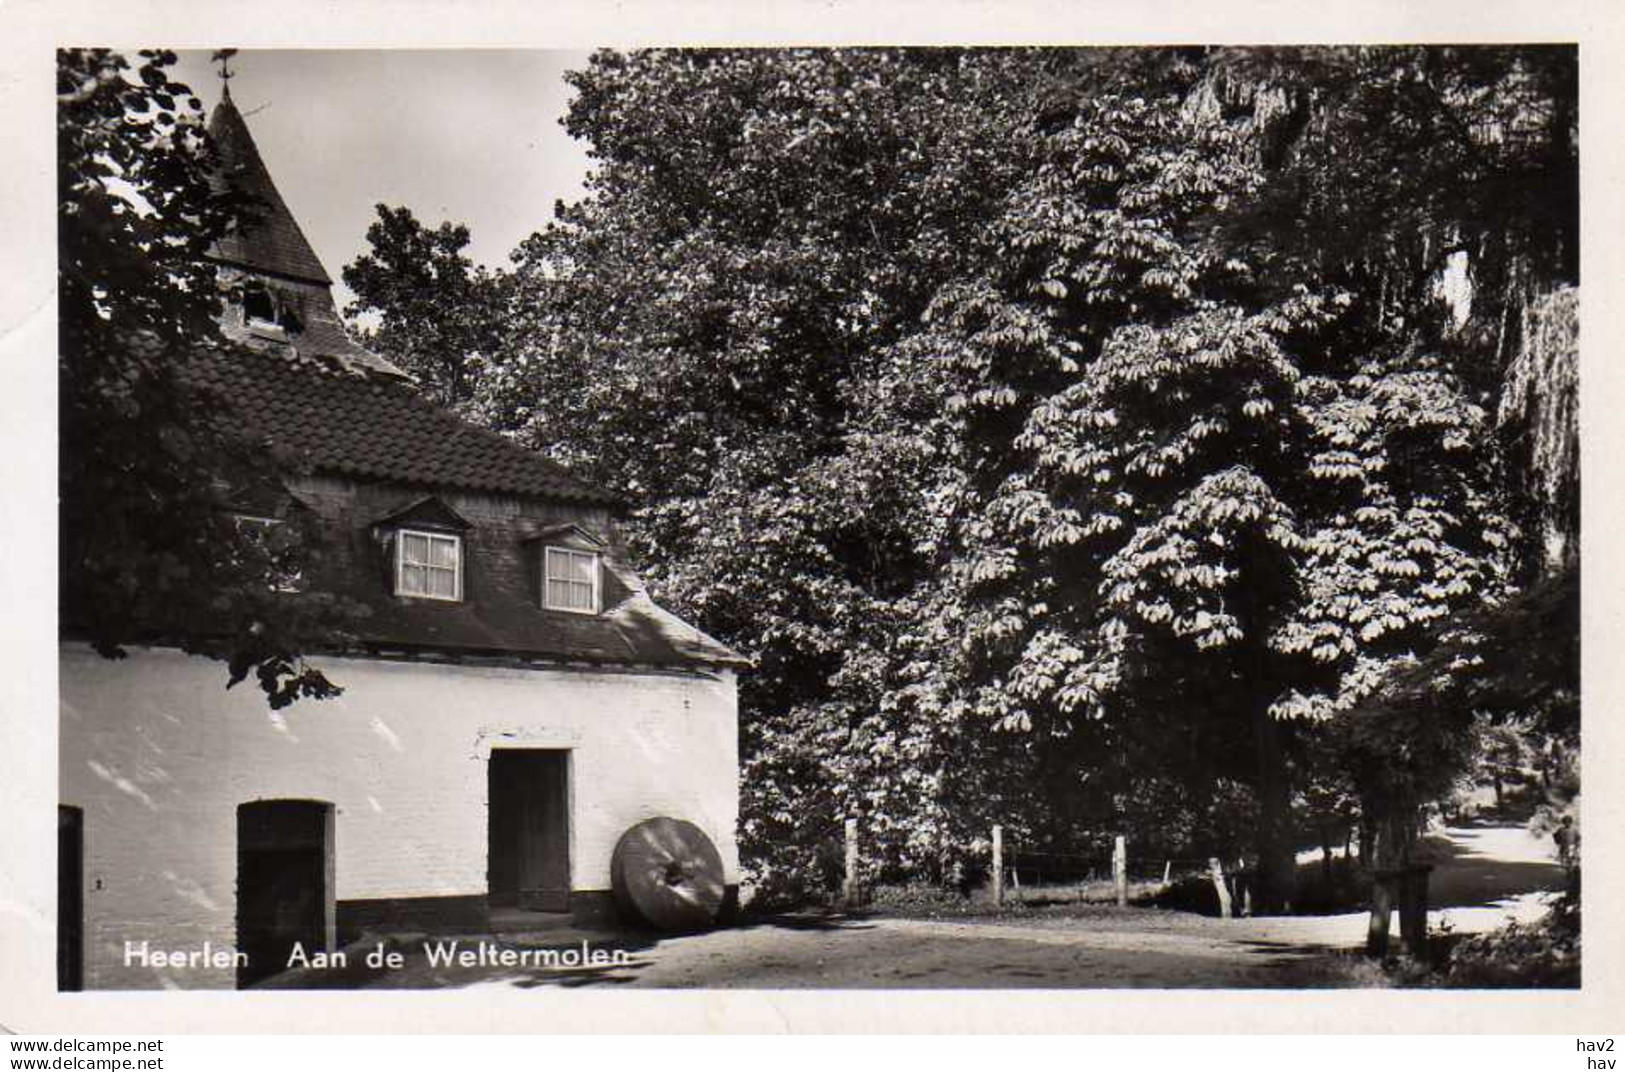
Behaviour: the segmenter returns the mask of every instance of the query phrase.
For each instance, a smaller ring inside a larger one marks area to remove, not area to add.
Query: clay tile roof
[[[502,436],[466,422],[422,397],[413,387],[397,379],[301,355],[296,351],[258,351],[243,347],[216,347],[196,353],[186,369],[187,379],[227,400],[233,420],[277,447],[292,451],[312,468],[426,487],[446,487],[614,505],[618,497],[575,479],[560,466]]]
[[[207,128],[223,159],[223,180],[262,200],[263,220],[248,230],[222,238],[212,252],[217,259],[240,266],[325,285],[333,283],[276,187],[245,122],[228,96],[213,111]]]

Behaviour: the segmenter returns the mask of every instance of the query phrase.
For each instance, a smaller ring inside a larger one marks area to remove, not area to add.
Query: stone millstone
[[[692,823],[667,817],[657,817],[635,824],[621,836],[612,854],[611,877],[614,898],[623,915],[661,931],[689,931],[707,928],[715,923],[724,895],[724,873],[720,855],[708,837]]]

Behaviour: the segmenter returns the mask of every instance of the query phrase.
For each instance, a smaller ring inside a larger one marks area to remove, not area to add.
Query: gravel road
[[[1357,985],[1348,971],[1329,970],[1364,942],[1364,913],[1223,920],[1178,911],[1116,906],[1060,906],[1001,917],[956,919],[784,917],[696,935],[659,937],[558,929],[460,938],[459,949],[580,949],[581,945],[619,955],[620,963],[582,967],[433,964],[423,948],[439,940],[399,934],[389,941],[407,960],[393,971],[349,973],[342,977],[302,973],[281,977],[274,986],[387,988],[593,986],[792,989],[813,988],[1262,988]],[[1511,918],[1532,919],[1543,911],[1544,890],[1555,888],[1562,877],[1547,845],[1515,827],[1453,829],[1437,840],[1432,922],[1462,933],[1492,929]]]

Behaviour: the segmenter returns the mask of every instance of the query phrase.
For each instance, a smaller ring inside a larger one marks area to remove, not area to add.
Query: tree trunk
[[[1363,808],[1362,834],[1368,822],[1374,829],[1374,850],[1368,868],[1374,879],[1371,896],[1367,946],[1367,954],[1378,958],[1386,954],[1390,917],[1394,907],[1406,908],[1406,888],[1399,877],[1411,865],[1414,846],[1420,827],[1421,809],[1404,801],[1384,800],[1380,814],[1369,804]],[[1413,950],[1425,948],[1426,925],[1424,903],[1420,927],[1415,922],[1415,905],[1411,903],[1412,922],[1405,925],[1409,931],[1407,938]]]
[[[1391,887],[1384,881],[1377,879],[1373,885],[1371,895],[1371,905],[1366,946],[1366,955],[1376,958],[1386,957],[1393,904]]]
[[[1268,714],[1267,708],[1261,705],[1255,708],[1254,723],[1258,770],[1258,789],[1260,818],[1256,844],[1258,860],[1254,910],[1259,914],[1276,914],[1286,910],[1292,898],[1295,879],[1295,856],[1289,829],[1290,799],[1282,747],[1282,726]]]

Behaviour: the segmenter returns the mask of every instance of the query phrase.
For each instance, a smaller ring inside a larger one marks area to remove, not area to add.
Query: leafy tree
[[[1416,256],[1409,239],[1429,212],[1460,242],[1490,242],[1494,184],[1517,186],[1516,153],[1461,173],[1473,212],[1422,188],[1447,178],[1470,143],[1448,141],[1416,181],[1391,195],[1375,177],[1458,115],[1439,108],[1490,108],[1522,69],[1517,55],[1449,61],[1450,86],[1416,95],[1406,88],[1435,52],[1283,50],[1248,69],[1227,49],[600,53],[582,73],[567,124],[599,160],[587,194],[522,249],[516,283],[527,323],[481,385],[480,413],[622,489],[662,594],[760,660],[745,684],[745,849],[760,862],[859,813],[891,867],[949,876],[993,820],[1029,840],[1081,839],[1146,812],[1135,791],[1157,777],[1198,803],[1243,780],[1256,796],[1266,904],[1288,895],[1292,770],[1325,760],[1310,740],[1438,642],[1443,627],[1509,589],[1511,528],[1489,439],[1496,365],[1436,294],[1448,243]],[[1563,263],[1562,243],[1552,257],[1524,245],[1491,264]],[[1342,164],[1329,158],[1356,133],[1373,143]],[[1473,307],[1493,310],[1502,292],[1481,283]],[[1403,103],[1394,131],[1380,130],[1378,113]]]
[[[1511,467],[1523,496],[1531,567],[1538,572],[1561,574],[1579,570],[1579,473],[1578,288],[1561,284],[1527,304],[1520,324],[1521,346],[1506,368],[1498,412],[1499,422],[1511,444]]]
[[[345,310],[349,317],[378,316],[377,327],[359,332],[363,340],[418,377],[427,394],[444,405],[455,406],[469,399],[473,390],[471,373],[478,363],[496,351],[508,320],[506,276],[475,265],[462,253],[470,239],[466,226],[445,222],[432,231],[424,227],[407,208],[394,208],[376,205],[377,219],[366,232],[372,250],[345,267],[341,276],[358,297]]]
[[[1522,531],[1523,575],[1538,571],[1559,510],[1563,528],[1577,533],[1577,449],[1572,440],[1575,391],[1572,333],[1568,328],[1579,264],[1577,55],[1573,46],[1444,47],[1217,50],[1200,94],[1202,108],[1236,117],[1251,130],[1267,163],[1265,187],[1249,209],[1227,214],[1228,241],[1269,241],[1309,269],[1370,293],[1385,316],[1414,323],[1443,320],[1457,371],[1487,410],[1500,411],[1501,453],[1520,495],[1513,505]],[[1561,489],[1551,480],[1561,471],[1571,482]],[[1535,407],[1549,404],[1555,410],[1536,418]]]
[[[253,673],[274,707],[339,691],[300,654],[341,634],[350,611],[323,594],[276,592],[276,578],[304,569],[313,548],[295,520],[270,538],[238,524],[232,511],[242,497],[276,485],[279,464],[293,464],[237,433],[220,400],[186,374],[194,354],[230,345],[217,331],[221,297],[208,253],[216,238],[253,215],[242,194],[214,185],[215,163],[196,97],[166,74],[174,53],[143,51],[136,66],[108,49],[71,49],[57,53],[58,156],[61,617],[65,634],[86,637],[103,656],[120,657],[126,644],[165,640],[228,662],[230,685]]]
[[[1255,220],[1274,217],[1273,236],[1314,269],[1368,295],[1386,320],[1421,326],[1439,337],[1441,353],[1474,401],[1497,418],[1495,452],[1505,512],[1519,524],[1510,545],[1514,579],[1530,589],[1497,608],[1454,620],[1442,645],[1414,666],[1391,666],[1370,712],[1372,726],[1348,726],[1359,745],[1345,761],[1371,771],[1410,761],[1418,784],[1435,784],[1443,772],[1414,766],[1428,749],[1409,750],[1407,738],[1427,739],[1422,720],[1465,735],[1474,710],[1517,721],[1535,712],[1565,733],[1578,725],[1578,473],[1574,293],[1578,269],[1577,63],[1572,47],[1571,46],[1227,51],[1216,56],[1209,106],[1251,109],[1249,121],[1274,160]],[[1400,798],[1381,790],[1367,794],[1373,819]],[[1452,747],[1436,757],[1459,768],[1470,756]]]
[[[633,530],[663,596],[758,659],[743,685],[747,853],[788,857],[851,814],[861,814],[889,859],[940,872],[946,826],[987,829],[975,815],[945,807],[952,780],[972,770],[951,757],[986,745],[1011,746],[945,717],[926,720],[890,693],[916,639],[906,635],[939,558],[940,506],[921,499],[936,448],[909,428],[864,425],[877,394],[909,389],[888,376],[886,350],[913,330],[935,287],[975,258],[978,225],[1013,166],[998,149],[999,111],[1013,106],[1008,62],[994,53],[684,52],[599,55],[578,75],[568,129],[591,141],[599,163],[586,196],[520,251],[517,309],[533,319],[481,386],[489,418],[625,492],[634,505]]]
[[[987,506],[964,530],[963,587],[985,616],[965,637],[977,665],[972,701],[987,717],[1024,730],[1046,720],[1064,733],[1078,719],[1132,719],[1171,702],[1194,724],[1225,726],[1252,745],[1263,906],[1285,900],[1293,868],[1287,821],[1289,723],[1333,716],[1369,692],[1387,663],[1430,643],[1434,624],[1503,584],[1497,557],[1505,527],[1494,508],[1492,475],[1473,446],[1487,419],[1426,333],[1385,325],[1362,292],[1319,277],[1273,248],[1216,241],[1210,222],[1264,186],[1246,132],[1188,106],[1189,94],[1172,79],[1080,95],[1072,120],[1047,138],[1053,154],[1012,197],[998,225],[1006,241],[982,278],[940,297],[926,359],[944,354],[965,373],[958,393]]]

